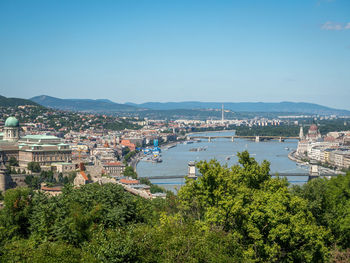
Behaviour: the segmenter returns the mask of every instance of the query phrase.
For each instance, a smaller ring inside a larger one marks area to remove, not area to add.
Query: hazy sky
[[[152,0],[70,1],[57,0],[31,1],[0,0],[0,96],[28,98],[42,94],[65,98],[107,98],[116,102],[177,101],[195,100],[240,102],[245,101],[298,101],[311,102],[350,110],[350,0],[243,0],[239,1],[201,0]]]

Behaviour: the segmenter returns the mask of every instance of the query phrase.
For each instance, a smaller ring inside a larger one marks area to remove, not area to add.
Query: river
[[[231,166],[237,163],[237,153],[246,150],[259,162],[266,160],[271,163],[270,169],[272,173],[276,172],[285,173],[304,173],[309,171],[305,168],[302,168],[296,165],[296,163],[288,159],[288,153],[297,147],[297,140],[287,140],[284,142],[279,142],[274,140],[268,141],[257,142],[245,139],[237,139],[233,142],[229,139],[215,139],[210,142],[203,140],[201,142],[190,144],[179,144],[175,147],[161,152],[163,163],[156,163],[140,161],[137,166],[138,177],[157,176],[187,175],[187,164],[191,161],[195,161],[215,159],[221,163]],[[151,180],[152,183],[157,184],[167,189],[175,191],[184,184],[185,179],[155,179]],[[227,136],[234,135],[234,131],[228,132],[211,132],[197,133],[196,136]],[[294,184],[302,184],[309,180],[307,176],[299,177],[288,177],[289,181]],[[189,151],[192,148],[197,148],[200,147],[207,147],[206,151],[193,152]],[[226,160],[229,155],[230,160]]]

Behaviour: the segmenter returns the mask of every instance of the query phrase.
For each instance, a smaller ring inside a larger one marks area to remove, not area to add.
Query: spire
[[[224,122],[224,104],[222,104],[222,122]]]
[[[300,140],[304,139],[303,128],[304,127],[300,126],[299,138]]]

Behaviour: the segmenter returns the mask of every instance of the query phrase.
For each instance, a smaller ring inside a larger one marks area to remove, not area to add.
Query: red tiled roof
[[[63,189],[60,187],[47,187],[43,186],[42,188],[41,186],[41,190],[46,191],[60,191]]]
[[[124,184],[139,184],[139,180],[135,180],[125,179],[120,179],[120,182]]]
[[[324,141],[332,142],[336,140],[334,137],[330,136],[326,136],[324,139]]]
[[[314,124],[312,124],[309,129],[311,131],[317,131],[318,129],[318,127]]]
[[[120,162],[110,162],[103,165],[115,166],[119,166],[123,164]]]
[[[87,182],[89,180],[87,176],[84,171],[81,171],[80,173]]]

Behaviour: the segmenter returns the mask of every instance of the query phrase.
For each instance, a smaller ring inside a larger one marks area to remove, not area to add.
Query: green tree
[[[132,158],[138,153],[135,151],[131,151],[129,152],[124,156],[124,160],[127,162],[129,162],[131,159]]]
[[[33,189],[40,189],[40,186],[41,182],[39,177],[31,175],[27,175],[25,178],[25,182],[28,186],[29,187]]]
[[[31,203],[32,191],[28,188],[17,188],[15,189],[10,189],[5,192],[4,199],[4,208],[0,210],[0,226],[5,228],[6,234],[8,239],[11,239],[13,237],[28,237],[29,233],[29,219],[32,207]]]
[[[41,171],[41,168],[39,163],[35,162],[29,162],[27,165],[28,170],[33,171],[31,172],[37,173]]]
[[[55,198],[49,198],[45,195],[41,194],[35,194],[33,198],[33,207],[30,219],[30,226],[32,238],[38,242],[50,240],[66,242],[77,247],[86,241],[90,240],[93,231],[99,224],[105,229],[109,228],[122,227],[139,222],[146,222],[152,219],[153,212],[148,201],[135,197],[124,191],[123,187],[115,184],[106,184],[102,186],[97,184],[89,184],[75,190],[70,184],[63,188],[63,193],[59,196]]]
[[[139,259],[139,253],[137,249],[137,245],[133,239],[129,230],[123,230],[118,228],[116,229],[97,229],[91,239],[83,248],[83,262],[109,262],[114,263],[121,262],[119,263],[130,262],[137,262]]]
[[[63,183],[64,179],[63,177],[64,177],[62,173],[60,172],[58,175],[58,181],[59,183]]]
[[[217,161],[201,162],[198,166],[202,175],[197,181],[188,179],[185,186],[179,190],[180,214],[183,219],[191,218],[201,224],[207,229],[218,228],[235,236],[243,249],[243,261],[259,261],[280,262],[297,261],[308,262],[323,261],[327,259],[328,253],[326,242],[330,235],[326,228],[317,225],[314,216],[307,210],[307,201],[290,193],[286,179],[271,179],[269,175],[269,163],[265,161],[260,165],[246,152],[238,154],[240,165],[235,165],[230,169],[225,166],[221,166]]]
[[[71,263],[80,262],[81,254],[81,250],[70,245],[60,242],[46,242],[38,246],[34,246],[33,242],[29,240],[22,239],[10,242],[5,246],[3,250],[3,254],[1,258],[2,262],[22,262],[45,263]]]
[[[125,176],[133,178],[133,179],[137,179],[137,177],[138,177],[136,172],[134,171],[133,167],[129,166],[126,166],[124,171],[123,174]]]
[[[132,235],[135,241],[135,249],[140,256],[140,262],[213,262],[242,262],[242,251],[239,244],[234,236],[219,229],[213,229],[210,231],[205,231],[200,225],[193,222],[185,222],[177,217],[163,217],[157,225],[153,227],[149,226],[139,226],[133,229]]]
[[[10,157],[9,161],[9,165],[12,166],[19,166],[18,161],[15,157]]]
[[[301,187],[296,187],[292,189],[293,193],[307,200],[308,208],[312,213],[316,219],[319,225],[325,226],[330,228],[334,237],[335,244],[342,249],[350,248],[350,187],[349,189],[350,181],[350,172],[345,175],[339,175],[330,179],[324,179],[320,178],[312,180]]]

